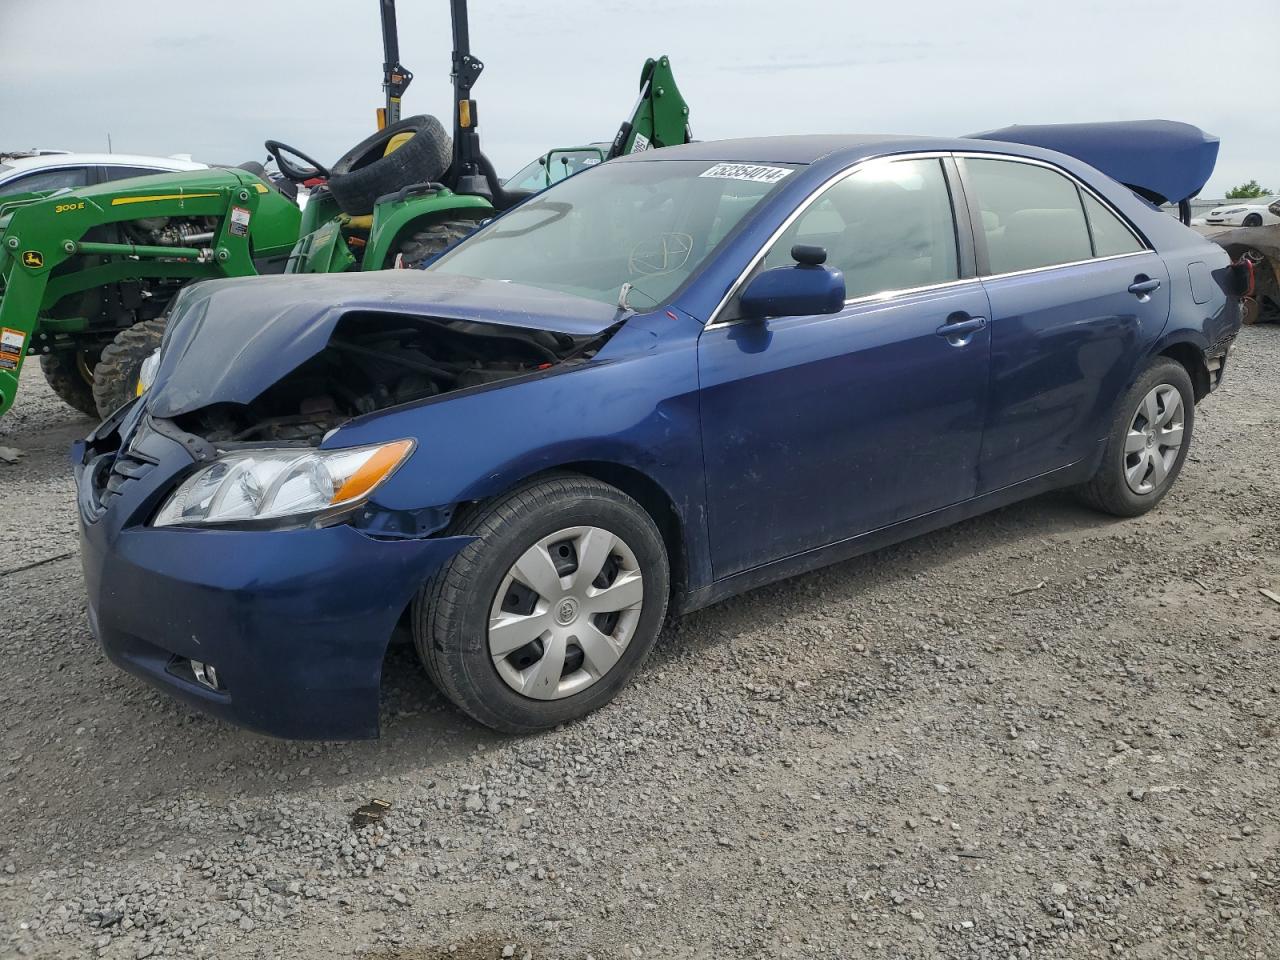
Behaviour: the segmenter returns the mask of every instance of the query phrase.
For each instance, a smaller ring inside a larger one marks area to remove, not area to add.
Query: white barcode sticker
[[[705,177],[740,180],[754,182],[775,183],[781,180],[793,172],[790,168],[751,164],[722,162],[715,165],[702,173],[699,177]]]

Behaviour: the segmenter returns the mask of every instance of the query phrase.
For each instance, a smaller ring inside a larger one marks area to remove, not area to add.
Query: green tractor
[[[134,395],[143,361],[161,344],[167,307],[181,287],[198,280],[272,273],[319,273],[417,266],[436,256],[482,221],[524,200],[532,191],[504,184],[480,149],[473,87],[484,66],[470,51],[466,0],[451,0],[453,36],[453,136],[432,116],[400,117],[400,102],[413,76],[399,62],[394,0],[381,0],[385,104],[378,112],[379,130],[328,168],[288,145],[268,140],[265,146],[284,182],[277,187],[260,164],[142,177],[0,205],[0,416],[13,406],[25,357],[35,355],[56,394],[89,416],[104,416]],[[645,62],[638,105],[609,146],[551,151],[537,162],[549,173],[557,157],[590,150],[596,162],[627,153],[689,141],[688,111],[665,57]],[[290,195],[299,187],[311,189],[301,211]],[[560,178],[547,175],[534,189]]]

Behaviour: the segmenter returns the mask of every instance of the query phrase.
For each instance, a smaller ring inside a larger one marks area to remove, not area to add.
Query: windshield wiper
[[[619,291],[617,303],[617,307],[619,311],[635,310],[629,302],[629,297],[633,292],[637,292],[649,299],[652,305],[657,306],[660,302],[628,281],[623,283]]]

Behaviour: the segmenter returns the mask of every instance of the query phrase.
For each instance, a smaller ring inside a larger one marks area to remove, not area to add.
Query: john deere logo
[[[22,258],[23,265],[32,268],[39,268],[43,266],[43,256],[40,252],[32,250],[23,251]]]

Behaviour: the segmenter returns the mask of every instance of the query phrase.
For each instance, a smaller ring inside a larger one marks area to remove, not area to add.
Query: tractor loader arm
[[[0,218],[0,416],[13,405],[25,356],[106,344],[129,323],[140,305],[156,308],[155,290],[172,291],[175,282],[255,274],[255,259],[280,246],[286,253],[297,237],[298,210],[251,173],[235,169],[212,169],[137,178],[73,190],[2,207]],[[125,289],[137,295],[139,303],[119,302]],[[110,311],[98,309],[107,300]]]
[[[645,60],[640,79],[640,94],[632,113],[621,125],[605,158],[610,159],[646,150],[691,142],[692,137],[689,121],[689,109],[677,86],[668,56]]]

